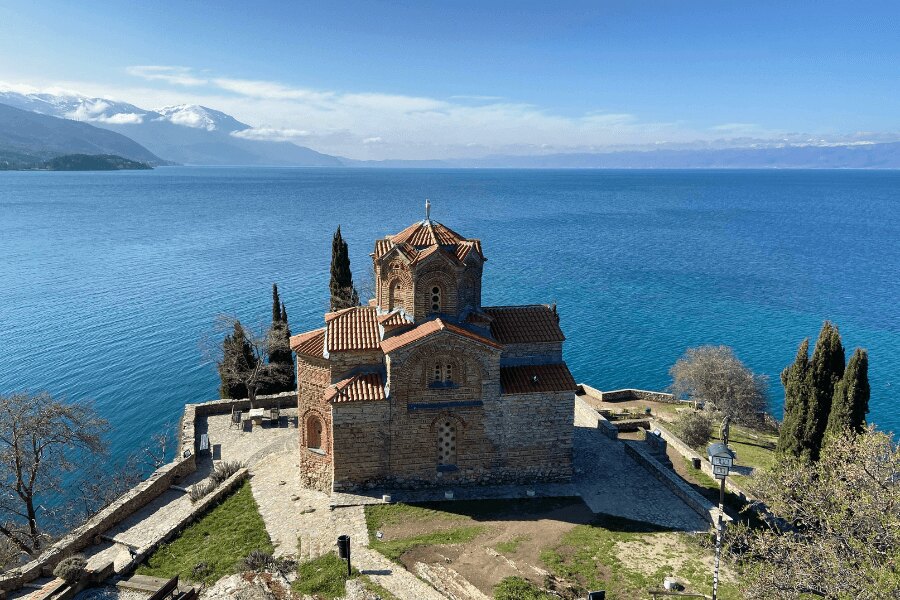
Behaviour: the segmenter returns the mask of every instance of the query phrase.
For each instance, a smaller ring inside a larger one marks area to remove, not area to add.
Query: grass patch
[[[270,554],[274,550],[251,492],[250,484],[246,482],[230,496],[204,516],[201,520],[188,527],[173,541],[158,548],[137,570],[137,574],[168,578],[178,575],[183,580],[211,583],[226,575],[238,572],[239,562],[253,550],[260,550]]]
[[[558,600],[558,597],[544,592],[541,588],[524,578],[515,576],[511,576],[503,579],[493,588],[494,596],[494,600]]]
[[[367,590],[379,596],[383,600],[401,600],[388,590],[374,581],[364,574],[360,579]]]
[[[423,546],[455,544],[470,542],[485,529],[480,526],[471,526],[469,527],[460,527],[449,530],[424,534],[402,539],[386,541],[379,540],[375,537],[370,538],[370,547],[392,560],[398,561],[401,556],[413,548]]]
[[[497,543],[494,548],[500,553],[505,555],[514,554],[517,550],[520,544],[525,541],[528,541],[530,538],[526,536],[520,536]]]
[[[577,526],[563,537],[557,547],[542,551],[541,559],[555,575],[575,584],[581,593],[593,589],[606,589],[608,600],[623,600],[641,597],[650,588],[660,588],[665,577],[674,574],[688,581],[692,590],[707,593],[711,592],[712,574],[702,561],[706,553],[695,546],[684,544],[684,552],[691,555],[686,557],[668,557],[681,559],[678,573],[670,563],[662,565],[649,574],[631,567],[620,560],[615,547],[623,542],[653,543],[652,536],[661,534],[651,531],[647,525],[609,517],[598,520],[595,524]],[[738,587],[720,581],[719,596],[722,600],[739,600],[741,596]]]
[[[301,564],[297,567],[298,579],[292,585],[292,589],[300,594],[313,595],[322,600],[332,600],[345,596],[345,582],[349,579],[346,562],[338,557],[335,553],[331,552]],[[359,574],[354,568],[353,577]]]
[[[775,462],[775,449],[777,442],[777,435],[755,430],[741,426],[731,425],[728,445],[737,453],[736,464],[743,466],[747,466],[762,470],[769,469]],[[718,425],[712,429],[712,439],[719,441]]]

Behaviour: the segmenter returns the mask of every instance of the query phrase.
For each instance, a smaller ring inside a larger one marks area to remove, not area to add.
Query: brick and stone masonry
[[[306,486],[328,492],[482,484],[567,481],[572,473],[573,414],[576,384],[562,358],[563,337],[555,305],[481,307],[482,275],[485,261],[480,240],[467,239],[428,218],[376,242],[372,259],[377,296],[369,305],[326,314],[324,328],[294,336],[290,343],[297,356],[301,482]]]

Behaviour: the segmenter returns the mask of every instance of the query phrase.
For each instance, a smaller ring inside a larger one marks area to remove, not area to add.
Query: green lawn
[[[603,589],[607,591],[607,600],[628,600],[645,595],[648,588],[660,588],[665,577],[674,574],[689,582],[691,591],[698,591],[709,594],[712,586],[712,573],[701,560],[708,552],[693,545],[684,543],[677,554],[666,555],[667,560],[678,560],[679,566],[676,570],[673,564],[664,564],[648,574],[638,569],[635,565],[622,563],[617,553],[617,545],[630,542],[652,545],[652,537],[663,533],[649,531],[646,524],[613,517],[601,517],[593,525],[579,525],[562,538],[559,545],[542,552],[541,559],[554,574],[578,585],[584,590]],[[719,596],[722,600],[738,600],[742,597],[737,587],[720,581]]]
[[[292,589],[300,594],[313,595],[321,600],[332,600],[345,596],[345,583],[348,578],[346,561],[338,557],[335,553],[331,552],[301,564],[297,567],[298,579],[292,585]],[[355,568],[352,573],[353,578],[359,575]]]
[[[396,504],[366,505],[365,512],[367,526],[370,536],[370,547],[392,560],[397,561],[406,552],[415,547],[424,546],[462,543],[469,542],[485,529],[480,526],[460,526],[400,539],[386,540],[378,540],[375,534],[386,525],[396,524],[408,522],[441,520],[451,522],[460,518],[460,514],[455,514],[437,509],[400,503]]]
[[[190,526],[171,542],[160,546],[137,570],[137,574],[168,578],[178,575],[180,579],[197,582],[211,583],[226,575],[239,572],[238,563],[254,549],[269,553],[273,552],[273,547],[251,492],[250,484],[246,482],[230,496],[209,512],[199,521]]]

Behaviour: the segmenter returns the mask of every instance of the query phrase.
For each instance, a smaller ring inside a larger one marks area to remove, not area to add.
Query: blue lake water
[[[176,423],[184,403],[214,399],[218,382],[214,368],[204,361],[199,342],[213,332],[217,313],[230,313],[249,323],[265,323],[270,315],[270,284],[278,282],[295,333],[321,326],[327,303],[331,235],[339,223],[348,242],[356,281],[368,280],[374,240],[422,218],[425,197],[432,199],[432,217],[467,236],[481,238],[487,258],[483,295],[484,305],[557,302],[567,340],[565,354],[576,379],[606,390],[627,386],[661,390],[670,383],[668,369],[687,347],[703,344],[729,344],[750,367],[771,377],[771,409],[780,416],[783,393],[778,376],[804,337],[815,337],[824,319],[836,321],[847,347],[864,346],[870,351],[872,394],[870,418],[887,430],[900,431],[900,301],[900,171],[582,171],[255,169],[174,167],[145,172],[79,173],[0,172],[0,393],[45,389],[73,400],[92,399],[113,427],[109,440],[114,457],[136,449],[167,423]]]

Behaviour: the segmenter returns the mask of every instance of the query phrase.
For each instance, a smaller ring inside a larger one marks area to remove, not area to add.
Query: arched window
[[[389,290],[389,311],[394,309],[398,307],[401,303],[401,294],[402,290],[401,283],[398,279],[398,281],[391,282]]]
[[[441,288],[437,286],[433,286],[431,290],[431,312],[440,312],[442,303],[441,302]]]
[[[323,427],[322,422],[316,415],[311,415],[307,418],[306,427],[306,444],[308,448],[316,450],[321,450],[322,448]]]
[[[438,446],[438,466],[452,466],[456,465],[457,458],[456,443],[456,424],[451,420],[447,419],[439,423],[437,444]]]

